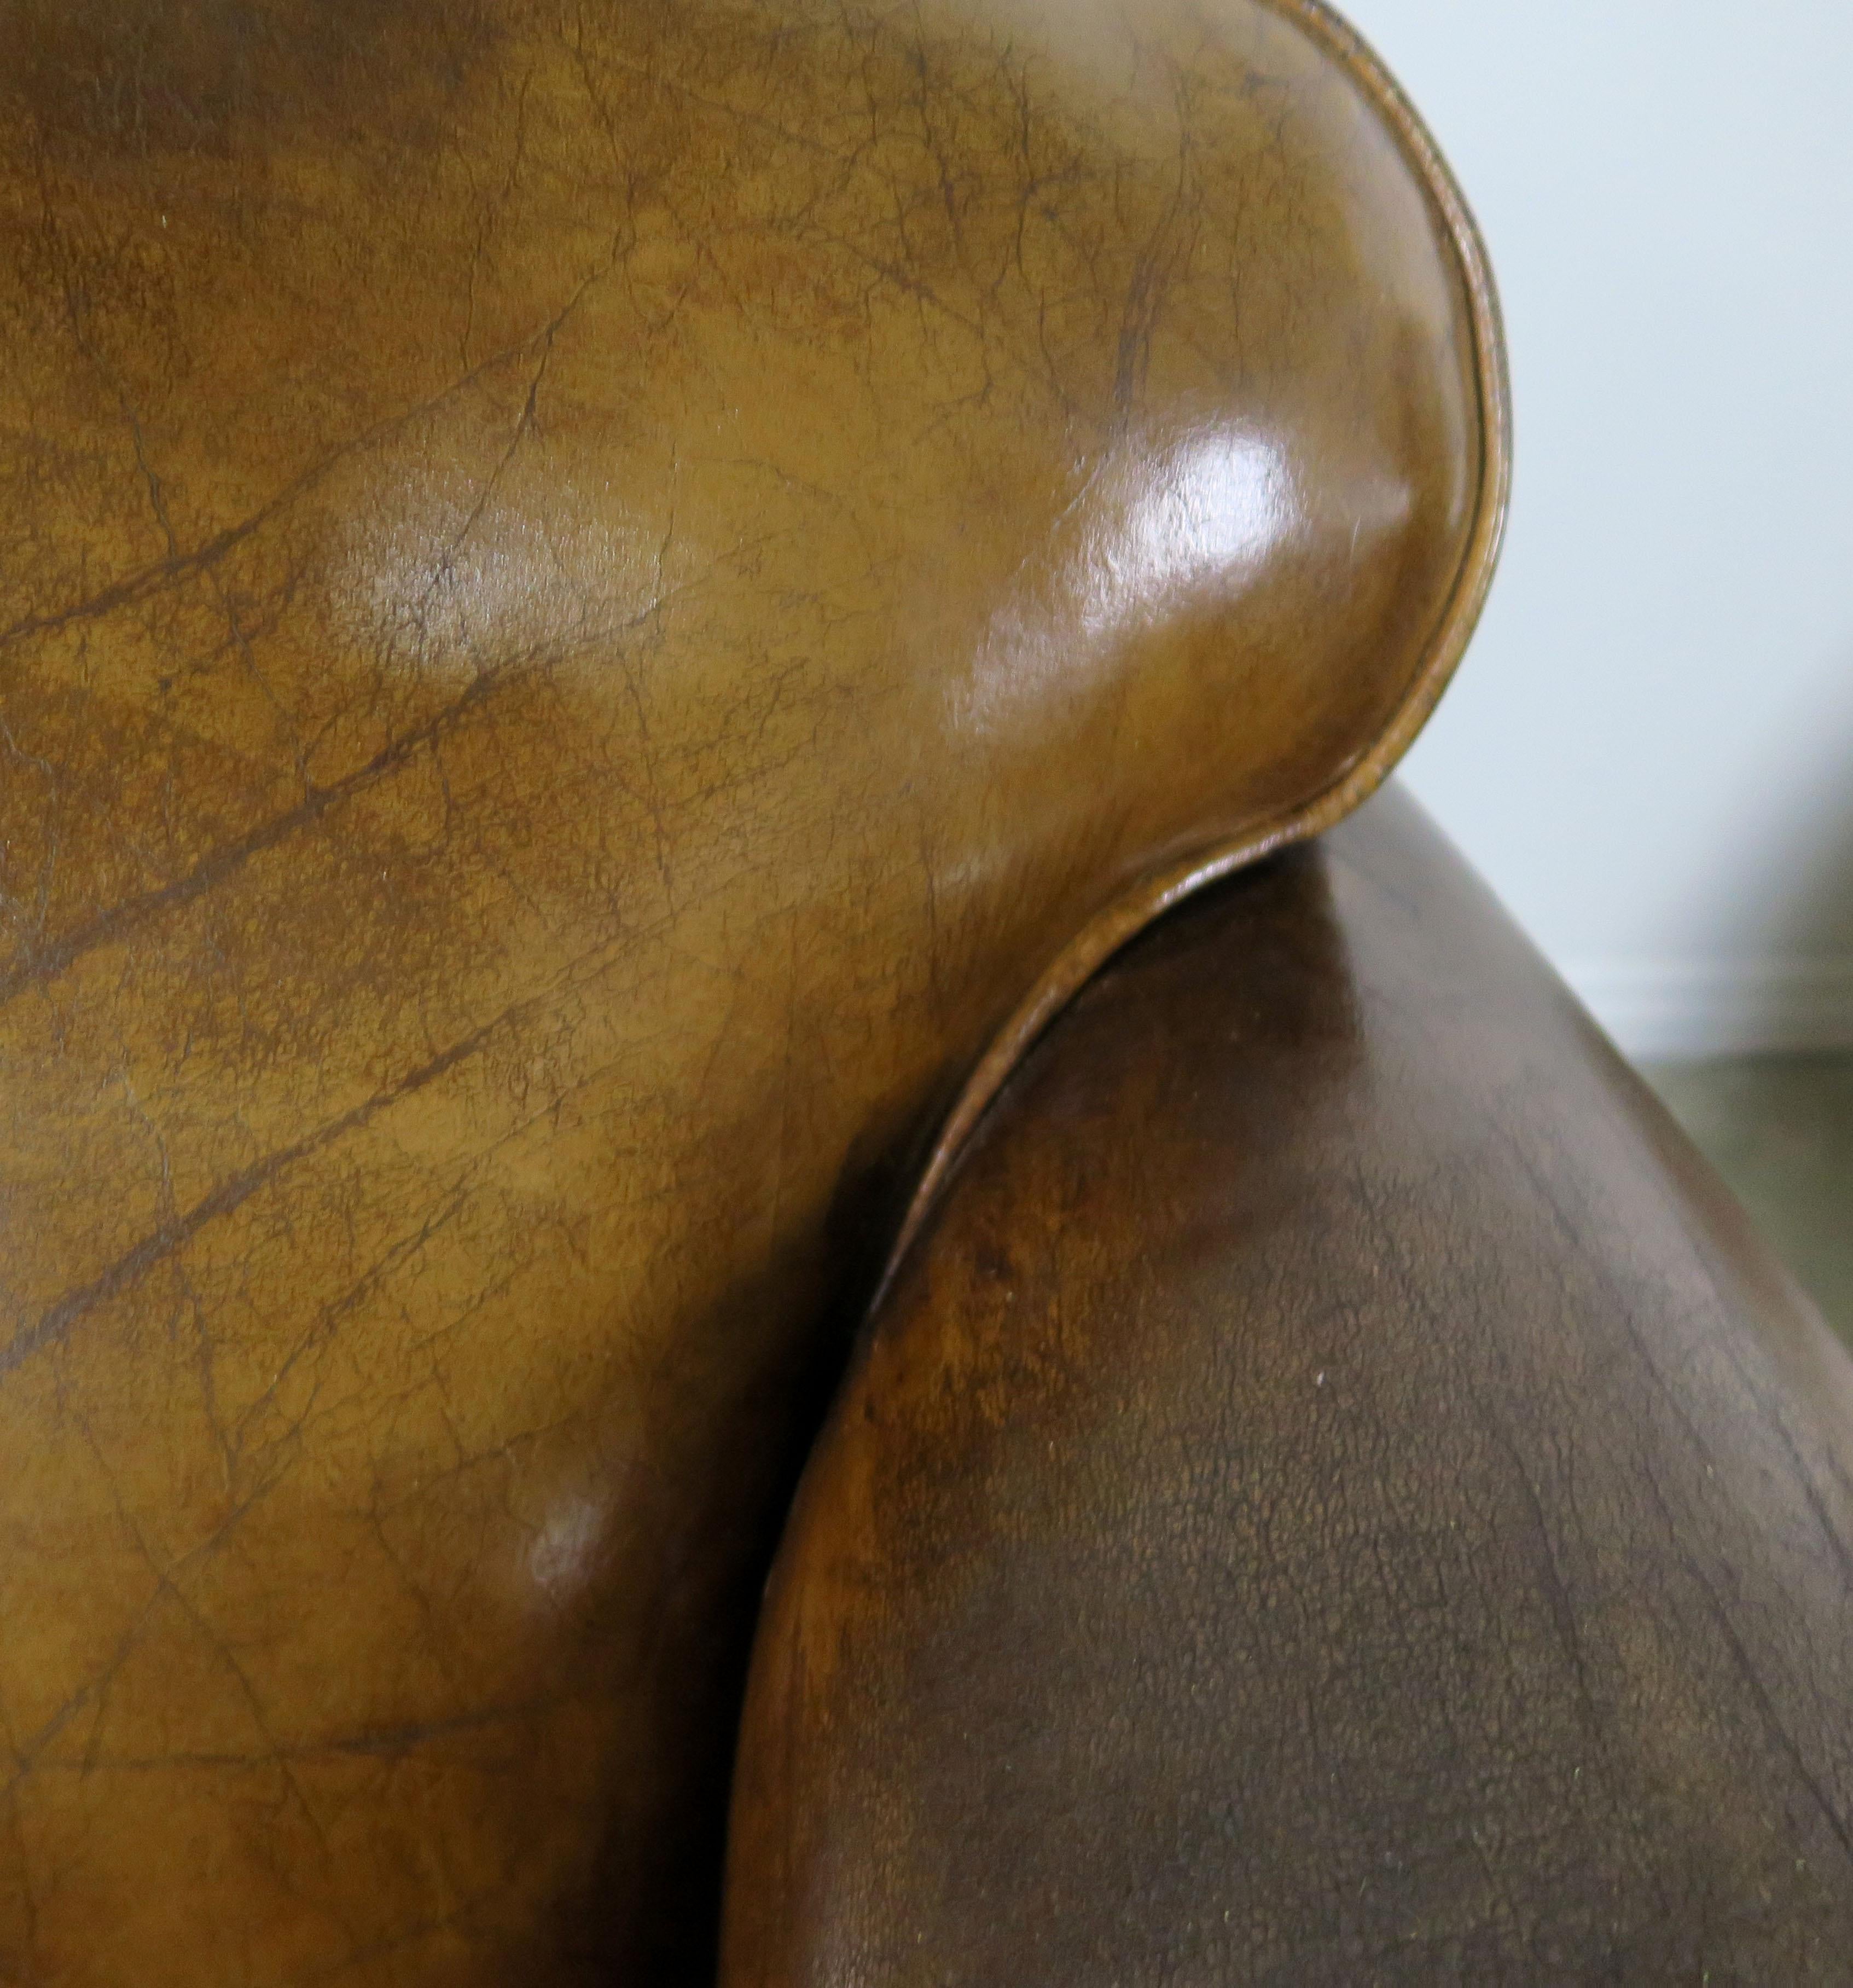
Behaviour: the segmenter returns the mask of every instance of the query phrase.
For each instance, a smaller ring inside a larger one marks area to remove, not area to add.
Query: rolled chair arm
[[[1848,1361],[1671,1122],[1412,803],[1389,795],[1325,842],[1229,884],[1141,938],[1044,1037],[991,1111],[888,1290],[813,1459],[781,1553],[760,1635],[737,1770],[724,1967],[727,1986],[1486,1980],[1845,1980],[1853,1950],[1853,1608]]]

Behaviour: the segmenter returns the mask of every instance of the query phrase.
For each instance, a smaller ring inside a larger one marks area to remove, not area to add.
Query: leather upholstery
[[[1684,1138],[1412,803],[1388,793],[1318,845],[1237,881],[1155,929],[1086,990],[1013,1077],[898,1273],[810,1466],[771,1584],[741,1744],[724,1988],[1277,1983],[1845,1981],[1853,1939],[1853,1364]]]
[[[1406,109],[1344,30],[1314,5],[940,0],[911,10],[690,0],[0,0],[0,849],[4,849],[5,1334],[0,1339],[0,1976],[69,1984],[669,1980],[706,1964],[737,1677],[847,1222],[873,1170],[965,1088],[964,1124],[1052,1005],[1180,888],[1332,818],[1379,779],[1441,688],[1484,592],[1504,492],[1504,394],[1487,278],[1456,198]]]

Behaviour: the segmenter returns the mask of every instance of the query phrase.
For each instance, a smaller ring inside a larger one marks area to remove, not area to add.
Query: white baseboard
[[[1676,961],[1573,964],[1564,970],[1572,986],[1627,1055],[1639,1060],[1853,1048],[1853,958],[1725,962]]]

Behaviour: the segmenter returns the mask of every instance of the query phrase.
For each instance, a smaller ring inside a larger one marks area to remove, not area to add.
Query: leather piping
[[[1475,516],[1455,584],[1407,695],[1372,744],[1315,796],[1143,879],[1087,923],[1051,962],[969,1072],[931,1144],[867,1307],[878,1307],[985,1111],[1023,1057],[1056,1016],[1116,952],[1163,915],[1193,894],[1280,850],[1325,831],[1371,796],[1408,751],[1451,679],[1486,602],[1503,537],[1510,495],[1511,421],[1506,354],[1498,299],[1483,239],[1452,173],[1413,105],[1364,39],[1323,0],[1267,0],[1340,63],[1389,127],[1425,187],[1452,244],[1471,316],[1481,439],[1481,461]]]

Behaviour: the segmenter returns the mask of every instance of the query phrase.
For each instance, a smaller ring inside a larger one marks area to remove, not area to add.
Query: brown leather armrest
[[[1411,803],[1386,797],[1350,826],[1178,914],[1126,953],[1041,1043],[991,1113],[892,1286],[812,1464],[777,1567],[760,1638],[738,1766],[724,1980],[748,1984],[1060,1983],[1475,1979],[1843,1980],[1853,1956],[1853,1665],[1848,1361],[1669,1122]]]

